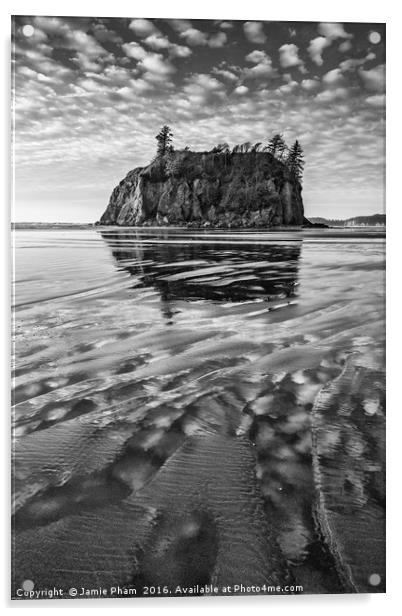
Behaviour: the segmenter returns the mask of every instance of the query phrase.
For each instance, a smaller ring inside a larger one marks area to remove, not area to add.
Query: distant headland
[[[220,144],[207,151],[194,152],[189,149],[175,150],[172,145],[172,132],[168,126],[164,126],[156,137],[157,143],[156,156],[149,165],[133,169],[113,190],[107,208],[97,224],[127,226],[170,226],[226,228],[261,228],[283,226],[316,226],[305,219],[302,197],[302,178],[304,159],[302,147],[297,139],[289,149],[280,134],[274,135],[265,145],[261,142],[254,144],[247,142],[230,149],[227,143]]]

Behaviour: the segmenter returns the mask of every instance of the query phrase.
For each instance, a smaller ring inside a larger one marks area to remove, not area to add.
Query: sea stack
[[[147,166],[134,169],[114,188],[107,207],[98,224],[103,225],[136,226],[171,226],[230,228],[244,228],[286,226],[301,226],[304,222],[304,213],[301,184],[284,163],[268,152],[260,151],[238,152],[195,152],[188,150],[170,152],[157,158]]]

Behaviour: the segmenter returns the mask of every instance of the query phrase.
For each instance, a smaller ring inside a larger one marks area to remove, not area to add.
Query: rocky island
[[[264,148],[261,143],[252,146],[249,142],[231,149],[225,144],[221,144],[210,151],[173,150],[168,126],[163,128],[158,136],[158,154],[148,166],[135,168],[114,188],[108,205],[98,224],[126,226],[170,226],[236,228],[287,226],[300,226],[309,222],[305,220],[302,196],[301,173],[303,164],[301,147],[297,140],[288,152],[281,135],[275,135]]]

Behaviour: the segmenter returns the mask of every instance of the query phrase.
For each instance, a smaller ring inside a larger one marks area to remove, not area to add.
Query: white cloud
[[[200,46],[208,44],[208,38],[206,34],[197,29],[193,28],[190,28],[180,33],[180,37],[185,39],[188,45],[193,46]]]
[[[339,23],[333,23],[323,22],[319,24],[318,29],[319,33],[326,37],[332,40],[339,38],[343,38],[347,39],[353,37],[353,35],[347,33],[344,29],[343,24]]]
[[[348,96],[348,92],[346,88],[338,88],[326,90],[316,95],[315,99],[319,102],[333,102],[340,99],[346,99]]]
[[[170,42],[167,37],[157,33],[154,33],[145,38],[143,42],[154,50],[166,49],[170,47]]]
[[[335,68],[337,69],[332,69],[332,70],[323,75],[322,79],[325,84],[331,86],[331,87],[335,86],[340,85],[344,82],[344,78],[340,69],[341,68]]]
[[[249,90],[246,86],[242,85],[241,85],[237,87],[236,87],[234,91],[237,94],[242,95],[247,94]]]
[[[130,22],[129,27],[132,30],[140,37],[146,37],[154,33],[158,33],[159,31],[151,21],[147,19],[135,19]]]
[[[320,66],[323,64],[322,54],[325,48],[327,48],[332,43],[327,38],[320,36],[310,41],[308,48],[308,52],[313,62]]]
[[[366,89],[373,91],[382,92],[385,88],[385,63],[369,70],[360,69],[359,74],[363,82]]]
[[[319,86],[319,84],[318,80],[314,79],[306,79],[302,80],[301,85],[302,89],[309,92],[312,91],[316,90]]]
[[[189,47],[176,44],[172,44],[169,49],[169,52],[172,57],[177,57],[182,58],[189,57],[193,53],[191,49]]]
[[[279,61],[282,67],[285,68],[302,64],[302,60],[298,56],[298,47],[294,44],[283,44],[279,49],[280,56]]]
[[[376,94],[378,95],[373,95],[366,98],[366,103],[371,106],[374,107],[384,107],[386,102],[386,99],[385,94]]]
[[[222,32],[210,36],[208,43],[209,46],[213,48],[219,48],[224,46],[227,41],[227,37],[226,33]]]
[[[215,67],[212,70],[213,73],[217,75],[221,76],[230,81],[237,81],[238,77],[233,73],[230,71],[224,69],[220,69]]]
[[[138,43],[134,42],[129,42],[131,43],[126,43],[122,45],[122,48],[127,56],[134,59],[138,60],[142,60],[143,59],[147,56],[147,52]]]
[[[149,36],[143,41],[146,45],[155,51],[163,50],[167,50],[172,57],[179,57],[183,58],[191,55],[192,51],[189,47],[171,43],[167,37],[159,33],[154,33]]]
[[[262,44],[266,42],[266,35],[265,35],[262,22],[254,21],[246,21],[243,26],[244,32],[246,37],[250,42]]]
[[[257,50],[255,50],[251,52],[244,58],[248,61],[254,63],[259,63],[265,61],[268,57],[265,51]]]
[[[341,43],[338,48],[340,52],[345,52],[349,51],[352,47],[352,43],[348,40],[346,40]]]
[[[244,78],[259,78],[270,77],[276,75],[276,71],[272,66],[272,61],[270,57],[263,51],[255,50],[246,56],[246,60],[255,64],[252,68],[248,68],[244,69],[243,74]]]
[[[157,53],[149,53],[140,61],[139,66],[143,68],[152,73],[165,76],[174,73],[176,69],[168,60],[164,59],[162,55]]]

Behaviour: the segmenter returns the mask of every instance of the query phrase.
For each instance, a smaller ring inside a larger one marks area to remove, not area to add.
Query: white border
[[[266,614],[271,610],[279,611],[284,615],[308,616],[312,613],[339,616],[340,611],[378,615],[378,611],[384,608],[388,611],[401,604],[399,572],[401,565],[401,518],[400,475],[401,463],[399,453],[402,428],[397,386],[401,379],[400,300],[400,263],[402,259],[399,248],[402,225],[401,178],[402,170],[400,112],[402,96],[400,80],[402,58],[401,49],[401,11],[396,0],[371,1],[337,0],[333,2],[318,0],[287,0],[283,2],[256,0],[235,4],[235,0],[204,0],[192,3],[175,0],[151,0],[140,2],[116,0],[106,3],[84,0],[57,0],[15,1],[3,0],[1,19],[4,80],[1,99],[5,132],[2,148],[3,223],[1,229],[2,280],[3,284],[2,302],[3,322],[1,345],[1,369],[3,400],[2,412],[3,460],[5,496],[3,492],[2,527],[6,535],[2,542],[1,593],[3,607],[21,612],[27,610],[74,610],[74,614],[97,610],[129,609],[141,614],[160,610],[169,615],[183,610],[197,613],[229,611],[235,615],[251,609],[255,614]],[[250,597],[197,599],[97,600],[18,602],[9,600],[9,437],[9,330],[10,242],[9,238],[10,168],[10,119],[9,104],[10,62],[10,14],[67,15],[204,18],[282,20],[295,21],[387,22],[387,270],[387,328],[388,334],[387,367],[388,394],[387,447],[388,468],[387,473],[388,498],[387,509],[388,524],[387,595],[308,595],[288,597]]]

